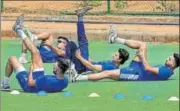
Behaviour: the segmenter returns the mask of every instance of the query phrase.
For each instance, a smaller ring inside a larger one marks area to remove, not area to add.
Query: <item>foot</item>
[[[82,16],[88,11],[94,7],[88,6],[81,8],[77,10],[76,11],[77,16]]]
[[[74,69],[70,69],[66,71],[66,74],[68,74],[68,78],[70,83],[77,81],[76,80],[77,75],[78,77],[77,71]]]
[[[12,28],[16,33],[17,31],[17,29],[22,29],[23,25],[24,17],[23,13],[21,16],[20,14],[19,18],[18,16],[16,21]]]
[[[26,57],[22,56],[19,57],[19,62],[23,64],[28,63],[28,59],[27,61]]]
[[[111,25],[109,32],[108,41],[110,44],[114,43],[116,38],[117,38],[116,26],[115,25]]]
[[[24,29],[23,30],[26,35],[30,38],[33,43],[35,39],[34,34],[32,34],[32,33],[28,27],[26,26],[22,28]]]
[[[10,88],[9,84],[5,84],[3,80],[1,83],[1,90],[10,90]]]

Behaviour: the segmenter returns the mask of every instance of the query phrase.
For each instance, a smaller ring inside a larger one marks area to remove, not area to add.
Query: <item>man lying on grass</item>
[[[128,60],[129,56],[129,54],[127,50],[120,48],[119,48],[117,52],[114,53],[112,58],[111,60],[97,61],[90,61],[88,45],[89,45],[87,37],[85,32],[84,21],[84,15],[85,15],[87,11],[91,9],[91,7],[86,7],[81,9],[80,9],[76,11],[77,13],[77,19],[78,17],[77,24],[77,33],[78,47],[75,43],[73,51],[74,50],[72,54],[74,57],[73,62],[75,66],[76,71],[80,74],[81,73],[89,71],[95,71],[102,72],[100,71],[110,70],[119,69],[119,66],[123,64]],[[78,50],[81,54],[81,56],[76,56],[75,53],[78,48],[80,50]]]
[[[149,65],[149,64],[146,59],[147,57],[147,50],[146,43],[137,41],[130,40],[126,40],[118,37],[116,30],[114,26],[112,26],[110,30],[109,39],[109,43],[116,43],[128,46],[129,47],[137,50],[137,53],[132,61],[129,65],[129,66],[125,68],[121,68],[117,70],[113,70],[105,71],[99,73],[84,75],[79,75],[75,74],[70,76],[71,81],[87,80],[94,81],[100,80],[106,78],[122,81],[150,81],[167,80],[174,74],[174,70],[179,67],[180,57],[179,53],[175,53],[169,57],[167,59],[163,65],[159,65],[153,66]],[[80,52],[78,51],[76,54],[77,57],[81,56]]]
[[[16,77],[23,91],[27,92],[31,92],[31,93],[40,91],[53,92],[59,92],[66,88],[68,84],[68,79],[63,76],[64,72],[68,69],[70,65],[69,61],[65,60],[60,60],[55,63],[53,73],[55,74],[53,75],[45,75],[42,58],[41,57],[39,52],[37,48],[33,43],[22,30],[23,24],[23,23],[22,19],[18,18],[16,21],[15,26],[14,24],[13,29],[22,40],[24,45],[25,45],[30,52],[31,54],[32,66],[31,64],[29,72],[25,69],[23,65],[18,60],[15,56],[11,56],[8,60],[5,71],[5,75],[4,79],[1,83],[1,89],[10,89],[9,80],[9,79],[12,74],[14,70],[16,74]]]

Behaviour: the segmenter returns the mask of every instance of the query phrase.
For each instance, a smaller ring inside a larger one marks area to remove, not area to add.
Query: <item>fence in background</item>
[[[158,1],[129,1],[117,0],[113,1],[109,0],[105,1],[97,0],[71,1],[35,1],[37,0],[31,1],[25,1],[27,0],[21,1],[4,1],[5,2],[1,1],[1,9],[3,9],[3,13],[24,13],[29,14],[48,15],[59,15],[64,14],[71,15],[75,14],[75,11],[73,11],[79,7],[86,6],[92,6],[95,8],[88,13],[88,14],[93,15],[102,15],[106,14],[117,15],[149,15],[168,16],[179,16],[179,1],[166,1],[162,0]]]

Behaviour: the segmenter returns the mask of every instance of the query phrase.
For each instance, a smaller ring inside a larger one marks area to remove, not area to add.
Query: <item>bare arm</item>
[[[90,62],[82,57],[79,50],[78,52],[77,50],[76,55],[76,57],[81,61],[84,66],[92,70],[97,71],[102,71],[102,66],[100,65],[94,65]]]
[[[36,86],[35,81],[33,78],[32,73],[33,68],[32,65],[30,67],[28,79],[28,86]]]
[[[153,74],[157,75],[159,71],[159,69],[155,67],[153,67],[150,65],[149,64],[145,58],[144,54],[143,50],[144,51],[143,49],[139,49],[139,53],[138,51],[139,57],[140,57],[143,64],[145,68],[145,70],[146,70],[153,73]]]
[[[64,56],[65,55],[65,51],[62,49],[60,49],[52,45],[48,46],[57,54],[60,56]]]
[[[65,54],[65,50],[57,48],[58,47],[53,46],[53,44],[52,44],[47,40],[42,43],[42,44],[47,46],[51,48],[56,54],[60,56],[64,56]]]

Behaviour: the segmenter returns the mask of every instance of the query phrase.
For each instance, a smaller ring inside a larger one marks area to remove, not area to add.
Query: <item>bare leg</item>
[[[136,49],[140,49],[144,50],[145,54],[144,53],[146,59],[147,57],[147,50],[146,43],[138,41],[130,40],[126,40],[119,37],[118,39],[118,36],[115,25],[111,25],[110,31],[109,34],[109,43],[115,43],[113,42],[120,44],[125,45],[131,48]],[[137,56],[135,56],[134,61],[140,61],[140,58]]]
[[[49,32],[44,32],[37,35],[37,37],[38,40],[46,40],[50,41],[51,44],[53,44],[53,37],[51,33]],[[22,41],[22,53],[27,53],[27,49],[24,43]]]
[[[26,34],[26,35],[30,37],[32,41],[37,40],[41,40],[43,41],[48,40],[52,45],[53,43],[53,37],[51,33],[49,32],[43,32],[37,35],[33,34],[30,30],[29,28],[24,28],[23,30]]]
[[[37,34],[37,39],[40,40],[47,40],[50,42],[47,42],[53,44],[53,35],[52,37],[51,33],[47,32],[44,32],[42,33],[38,35]],[[23,42],[22,43],[22,53],[20,57],[19,56],[19,61],[22,63],[27,63],[28,62],[26,58],[27,50],[27,48]]]
[[[123,44],[131,48],[136,49],[142,49],[146,51],[144,51],[145,53],[145,58],[147,58],[147,48],[146,43],[138,41],[131,40],[127,40],[119,38],[117,38],[116,37],[115,42],[118,43],[122,44],[122,41],[124,41]],[[133,60],[136,61],[140,61],[140,58],[137,56],[135,56]]]
[[[79,76],[75,79],[77,80],[81,81],[79,80],[85,80],[96,81],[107,78],[109,79],[118,80],[120,75],[120,70],[113,70],[109,71],[104,71],[99,73],[84,75],[77,75]]]
[[[19,62],[15,56],[11,56],[8,60],[7,64],[6,65],[5,71],[5,75],[3,80],[1,84],[1,88],[5,89],[9,89],[10,88],[9,85],[9,78],[12,74],[14,70],[16,73],[20,71],[25,71],[25,69],[23,65]]]
[[[27,49],[24,43],[22,41],[22,53],[26,53],[25,54],[27,53]]]
[[[23,30],[22,28],[23,22],[20,18],[19,22],[17,22],[18,20],[16,22],[13,28],[14,30],[17,34],[23,41],[23,42],[27,48],[31,53],[31,58],[33,69],[36,69],[43,68],[43,63],[39,52],[37,48],[33,43],[28,37],[29,36],[26,36],[30,34],[26,34]]]
[[[16,71],[21,69],[25,69],[23,65],[19,62],[15,56],[11,56],[8,60],[7,64],[6,65],[5,75],[6,77],[10,77],[11,76],[13,71]]]
[[[27,49],[23,42],[22,43],[22,52],[20,57],[19,58],[20,63],[27,63],[28,62],[26,58],[27,50]]]
[[[34,69],[38,68],[42,68],[43,67],[43,63],[40,55],[38,50],[31,40],[29,38],[25,38],[23,41],[23,42],[27,48],[31,53],[31,57],[32,63]]]
[[[37,37],[38,40],[51,40],[53,43],[53,37],[51,33],[49,32],[43,32],[37,35]]]

